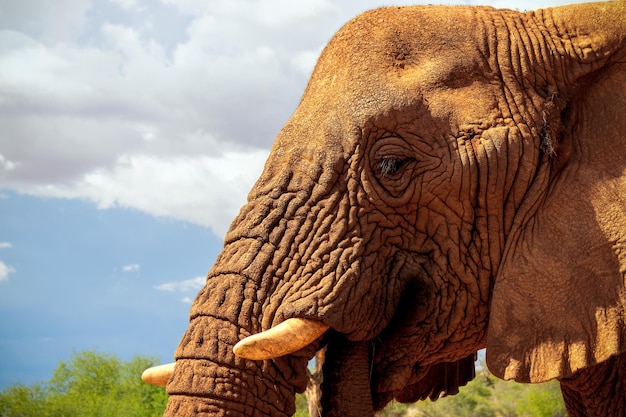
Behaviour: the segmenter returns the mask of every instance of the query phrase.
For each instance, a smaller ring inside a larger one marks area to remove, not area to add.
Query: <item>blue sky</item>
[[[76,350],[93,349],[128,359],[136,354],[153,355],[169,362],[186,326],[189,306],[219,250],[223,236],[263,166],[274,137],[296,107],[319,53],[338,28],[361,11],[386,4],[405,5],[416,1],[354,0],[0,0],[0,388],[9,384],[47,380],[60,360],[67,360]],[[562,4],[568,0],[539,1],[481,0],[463,3],[525,9]]]
[[[0,250],[0,259],[13,270],[0,285],[0,386],[19,381],[23,383],[47,379],[58,362],[66,359],[71,352],[88,349],[117,354],[126,359],[136,354],[153,355],[170,362],[177,343],[186,327],[189,303],[199,289],[205,275],[221,245],[221,241],[206,228],[175,220],[156,218],[131,209],[98,210],[93,204],[79,200],[33,197],[7,192],[0,198],[0,229],[4,244]]]

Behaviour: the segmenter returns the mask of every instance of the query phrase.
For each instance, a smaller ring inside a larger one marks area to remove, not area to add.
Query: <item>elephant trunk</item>
[[[261,282],[250,275],[250,268],[232,272],[237,264],[246,264],[242,260],[251,249],[256,255],[250,260],[264,265],[274,252],[260,248],[265,244],[255,241],[244,241],[226,246],[207,279],[206,285],[196,299],[192,307],[189,328],[183,337],[175,354],[176,362],[173,375],[166,388],[170,396],[165,416],[210,414],[221,415],[218,410],[229,410],[240,415],[269,416],[292,415],[295,411],[294,400],[295,392],[303,392],[307,385],[306,365],[315,352],[314,346],[288,356],[269,360],[246,360],[235,355],[233,348],[239,341],[267,329],[262,323],[275,310],[268,306],[269,298],[264,297]]]
[[[233,347],[240,339],[261,329],[252,311],[258,309],[248,300],[243,300],[244,295],[253,291],[244,275],[232,273],[227,274],[209,275],[207,286],[194,305],[189,327],[182,339],[176,352],[176,363],[173,376],[166,387],[170,396],[165,416],[219,414],[221,410],[230,410],[240,415],[270,416],[291,415],[295,412],[294,405],[295,390],[303,390],[306,385],[305,369],[308,358],[301,358],[299,366],[302,370],[299,375],[283,370],[299,367],[292,364],[286,365],[284,360],[272,361],[250,361],[239,358],[233,352]],[[203,312],[200,305],[210,307]],[[297,358],[289,358],[292,362]]]
[[[175,354],[176,362],[173,375],[166,388],[170,396],[165,416],[191,415],[219,415],[225,410],[241,415],[268,416],[288,416],[295,413],[295,391],[303,392],[307,383],[306,366],[310,357],[315,353],[313,348],[302,356],[292,355],[274,360],[247,360],[234,355],[233,348],[240,340],[273,327],[279,300],[274,300],[277,272],[271,265],[279,264],[285,254],[279,252],[264,231],[273,229],[268,224],[287,215],[270,198],[262,199],[245,207],[231,229],[224,248],[208,275],[205,287],[198,294],[191,308],[189,326],[181,341]]]
[[[328,344],[323,369],[322,402],[323,417],[374,417],[374,410],[371,387],[372,354],[370,342],[366,341],[353,342],[348,340],[341,334],[331,332],[328,337]]]
[[[307,385],[307,363],[313,357],[318,346],[308,342],[322,333],[328,326],[322,325],[318,333],[307,340],[307,346],[295,352],[288,348],[288,355],[272,359],[275,355],[244,359],[233,352],[235,345],[253,335],[265,332],[291,319],[319,317],[311,306],[318,306],[317,298],[330,291],[331,281],[322,280],[342,258],[335,259],[327,253],[337,246],[327,238],[339,204],[337,195],[329,190],[337,176],[336,171],[322,170],[323,156],[292,151],[283,153],[287,158],[297,158],[294,162],[269,164],[226,236],[224,248],[208,275],[205,287],[197,295],[190,312],[190,324],[177,349],[174,373],[167,386],[170,397],[165,416],[188,415],[223,415],[224,410],[237,415],[274,416],[295,414],[295,392],[304,392]],[[313,167],[296,174],[290,169],[295,165]]]

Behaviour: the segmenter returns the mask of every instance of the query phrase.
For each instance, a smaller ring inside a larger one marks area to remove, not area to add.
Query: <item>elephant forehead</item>
[[[448,89],[456,90],[494,77],[480,49],[478,22],[475,10],[469,8],[396,7],[378,9],[362,14],[344,26],[335,36],[324,50],[313,73],[296,116],[298,122],[313,125],[321,122],[328,126],[329,121],[340,125],[348,119],[355,125],[362,125],[370,118],[390,110],[411,107],[423,101],[424,95]]]
[[[482,39],[484,24],[483,19],[479,19],[475,8],[455,7],[397,7],[376,9],[362,14],[346,24],[329,43],[320,60],[325,70],[318,72],[340,83],[343,76],[347,76],[353,81],[379,79],[384,82],[384,75],[390,72],[400,74],[406,69],[418,66],[430,68],[433,79],[441,80],[441,74],[465,65],[469,62],[471,67],[476,58],[480,57],[477,46],[483,44]]]

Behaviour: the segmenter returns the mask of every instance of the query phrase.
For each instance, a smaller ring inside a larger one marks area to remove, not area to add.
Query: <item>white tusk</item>
[[[141,379],[145,382],[154,385],[161,386],[165,386],[173,374],[174,368],[175,363],[169,363],[149,368],[142,373]]]
[[[281,357],[299,350],[309,345],[328,330],[329,326],[319,321],[309,319],[291,318],[268,330],[245,338],[236,344],[233,349],[235,355],[245,359],[258,360],[263,360]]]

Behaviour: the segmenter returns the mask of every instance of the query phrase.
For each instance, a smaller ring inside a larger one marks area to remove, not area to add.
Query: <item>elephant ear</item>
[[[579,40],[587,45],[572,45],[574,51],[599,51],[595,54],[585,53],[572,60],[571,81],[575,87],[565,92],[567,102],[555,158],[543,166],[544,180],[529,191],[507,242],[494,287],[487,341],[487,365],[496,376],[521,382],[538,382],[570,376],[578,370],[601,362],[626,350],[626,115],[626,18],[625,1],[606,5],[617,9],[604,12],[595,9],[599,4],[555,9],[552,15],[562,34],[576,33]],[[594,66],[591,55],[603,61]]]

